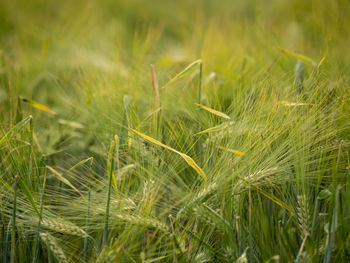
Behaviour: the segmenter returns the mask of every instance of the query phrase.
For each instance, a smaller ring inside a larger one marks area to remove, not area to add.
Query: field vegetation
[[[0,261],[5,263],[26,262],[240,262],[350,262],[350,256],[350,121],[350,33],[350,2],[345,0],[235,0],[148,0],[87,0],[0,0]]]

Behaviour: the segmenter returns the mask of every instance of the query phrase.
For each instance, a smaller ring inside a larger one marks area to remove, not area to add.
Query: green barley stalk
[[[252,200],[251,191],[251,187],[249,187],[249,193],[248,191],[249,199],[249,212],[248,210],[249,216],[249,224],[248,222],[249,226],[249,262],[252,263],[253,261],[253,242],[252,231],[253,233],[252,226]]]
[[[324,260],[323,262],[326,263],[330,263],[331,261],[331,255],[335,240],[335,234],[337,226],[338,218],[338,214],[339,198],[341,186],[338,186],[335,195],[334,208],[333,213],[331,231],[327,247]]]
[[[32,174],[33,160],[32,156],[34,151],[33,144],[33,124],[33,119],[30,119],[29,126],[30,131],[29,138],[30,145],[28,149],[28,182],[27,184],[30,191],[32,187]]]
[[[116,159],[118,163],[119,162],[118,157],[119,159],[118,152],[119,142],[119,138],[116,134],[111,144],[109,152],[108,160],[109,170],[109,178],[108,193],[106,207],[106,211],[105,224],[103,233],[102,238],[101,246],[101,250],[106,244],[108,233],[109,216],[110,204],[111,194],[112,182],[115,181],[114,174],[115,161]]]
[[[312,239],[314,234],[316,223],[318,213],[319,205],[319,199],[320,201],[319,197],[317,197],[315,203],[314,211],[313,216],[311,229],[310,238]]]
[[[17,99],[16,112],[15,123],[16,123],[20,122],[23,118],[22,109],[22,100],[19,96]]]
[[[16,176],[13,188],[14,193],[13,194],[13,208],[12,213],[13,211],[12,218],[12,224],[11,241],[11,249],[10,262],[13,263],[15,262],[16,254],[16,226],[17,200],[17,184],[18,176]]]
[[[13,122],[13,108],[12,103],[13,105],[12,91],[12,87],[10,79],[8,82],[9,90],[9,111],[10,125],[9,125],[11,129]]]
[[[199,77],[198,92],[198,104],[201,104],[202,94],[202,63],[203,65],[202,60],[199,64]]]
[[[155,121],[156,132],[159,133],[160,127],[161,109],[161,102],[160,97],[159,86],[156,74],[154,65],[152,63],[150,66],[151,70],[151,74],[153,87],[155,100],[155,107],[154,107],[156,112]]]
[[[40,236],[41,220],[39,217],[38,224],[36,234],[34,249],[33,263],[39,262],[38,261],[39,241]],[[44,175],[43,182],[41,188],[41,197],[40,214],[41,219],[42,217],[44,202],[44,196],[46,184],[47,172],[47,168],[44,168]]]
[[[86,263],[88,260],[88,251],[89,233],[89,227],[90,221],[89,223],[90,217],[90,208],[91,190],[90,192],[91,184],[89,180],[88,191],[88,203],[86,219],[86,233],[87,235],[84,240],[84,259]],[[91,156],[89,170],[88,179],[91,179],[93,162],[93,158]]]
[[[124,114],[121,128],[120,133],[120,147],[124,147],[124,144],[126,140],[127,142],[128,132],[128,131],[126,127],[129,127],[129,115],[130,99],[126,94],[123,98],[124,108]]]
[[[6,263],[7,263],[7,257],[8,243],[10,230],[12,222],[12,219],[10,219],[7,225],[6,233],[4,238],[3,251],[3,262]]]

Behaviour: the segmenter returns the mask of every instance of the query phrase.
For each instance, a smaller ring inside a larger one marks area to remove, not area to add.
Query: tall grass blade
[[[50,166],[47,165],[46,167],[50,170],[59,181],[69,186],[70,187],[76,192],[84,199],[85,199],[84,195],[73,185],[65,178],[63,177],[61,173],[60,173]]]
[[[34,108],[48,113],[51,114],[55,115],[57,113],[53,111],[44,105],[39,103],[32,100],[21,97],[22,101],[27,103],[32,107]]]
[[[230,120],[230,117],[224,113],[221,112],[208,107],[200,104],[196,104],[196,105],[209,112],[219,117]]]
[[[44,172],[44,176],[43,181],[41,187],[41,200],[40,211],[40,215],[36,232],[36,236],[35,240],[33,258],[32,263],[36,263],[38,261],[39,245],[40,236],[41,222],[43,212],[44,202],[44,196],[46,185],[47,174],[47,170],[45,167]]]
[[[253,184],[246,179],[241,177],[242,180],[248,184],[253,188],[255,189],[263,195],[281,207],[287,210],[288,212],[292,213],[292,209],[290,208],[283,202],[276,197],[273,196],[269,194],[259,187]]]
[[[11,80],[8,81],[9,93],[9,113],[10,125],[9,125],[11,129],[13,122],[13,98],[12,91]]]
[[[93,157],[89,157],[89,158],[83,160],[78,162],[78,163],[71,167],[68,171],[71,171],[85,164],[85,163],[90,161],[91,162],[93,161]]]
[[[332,220],[331,231],[329,238],[328,244],[326,250],[324,261],[324,263],[329,263],[331,262],[331,258],[332,250],[334,246],[335,238],[335,233],[337,228],[338,220],[338,214],[339,198],[341,186],[338,186],[336,190],[335,197],[333,212]]]
[[[207,179],[207,177],[203,170],[197,164],[191,157],[168,146],[146,135],[136,130],[132,129],[130,129],[130,130],[139,135],[150,142],[176,153],[182,157],[186,162],[189,165],[201,176],[204,181],[208,180]]]
[[[225,123],[209,128],[199,132],[194,135],[199,135],[209,133],[221,131],[227,129],[231,124],[232,126],[233,122],[225,122]]]
[[[217,148],[222,150],[230,152],[236,155],[243,156],[245,155],[245,153],[237,150],[226,148],[221,146],[217,146]]]
[[[88,261],[89,251],[89,243],[90,225],[90,207],[91,197],[91,193],[90,189],[91,185],[89,183],[88,188],[88,202],[86,218],[86,229],[85,231],[87,236],[85,237],[84,242],[84,261],[86,262]],[[93,157],[90,157],[90,164],[89,169],[88,180],[90,180],[91,179],[93,162]]]
[[[157,78],[154,65],[152,64],[150,65],[151,71],[152,81],[153,87],[155,98],[155,108],[157,109],[161,108],[161,103],[160,98],[159,87]]]
[[[115,186],[116,184],[114,175],[115,161],[119,145],[119,138],[116,134],[111,144],[109,152],[108,160],[108,170],[109,178],[108,191],[106,207],[105,218],[105,222],[101,243],[101,249],[106,245],[108,234],[109,214],[110,208],[111,190],[112,186],[112,182],[115,182]]]
[[[11,242],[11,246],[10,263],[15,263],[16,259],[16,231],[17,225],[16,227],[17,209],[17,189],[18,175],[17,177],[16,175],[13,189],[14,189],[13,195],[13,199],[12,218],[12,223]]]
[[[191,72],[198,66],[196,65],[201,65],[202,63],[202,59],[201,61],[200,59],[193,62],[189,65],[183,70],[170,80],[161,88],[164,88],[168,86],[178,80],[189,74]]]

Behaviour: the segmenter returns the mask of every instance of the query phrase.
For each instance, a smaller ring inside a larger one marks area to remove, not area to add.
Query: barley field
[[[196,263],[213,262],[282,262],[350,262],[350,2],[346,0],[114,0],[0,0],[0,263],[117,262],[192,262]]]

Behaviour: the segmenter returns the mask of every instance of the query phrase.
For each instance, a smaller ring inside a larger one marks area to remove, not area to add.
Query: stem
[[[252,208],[251,191],[251,187],[249,187],[249,219],[249,262],[252,263],[253,261],[253,246],[252,229]]]
[[[198,65],[200,66],[199,73],[199,78],[198,93],[198,104],[201,104],[202,92],[202,62]]]
[[[12,90],[11,83],[10,79],[8,83],[9,87],[9,104],[10,112],[9,110],[10,124],[10,128],[12,127],[13,121],[13,108],[12,103],[13,105],[12,100]]]
[[[319,198],[317,197],[316,199],[314,211],[313,216],[311,231],[310,237],[312,240],[314,232],[316,223],[317,217],[319,206]]]
[[[110,162],[109,179],[108,192],[106,208],[106,213],[105,224],[102,239],[101,249],[106,244],[108,232],[109,214],[110,206],[111,190],[113,174],[115,163],[115,157],[117,149],[117,145],[118,137],[119,136],[115,135],[114,141],[111,146],[110,155]]]
[[[84,244],[84,259],[86,263],[88,260],[88,250],[89,232],[89,226],[90,208],[90,204],[91,194],[90,190],[91,186],[91,181],[89,181],[88,188],[88,203],[86,221],[86,232],[87,236],[85,237]],[[90,179],[92,172],[93,158],[91,158],[89,172],[88,178]]]
[[[38,260],[39,240],[40,229],[41,227],[41,221],[39,217],[38,223],[36,236],[35,241],[34,252],[33,261],[31,262],[36,263]],[[47,173],[47,169],[45,167],[44,170],[44,178],[43,183],[41,187],[41,200],[40,215],[42,219],[44,200],[44,194],[45,190]]]
[[[11,249],[10,262],[13,263],[15,262],[16,250],[16,224],[17,200],[17,176],[15,177],[14,190],[13,210],[12,219],[12,224],[11,243]]]

